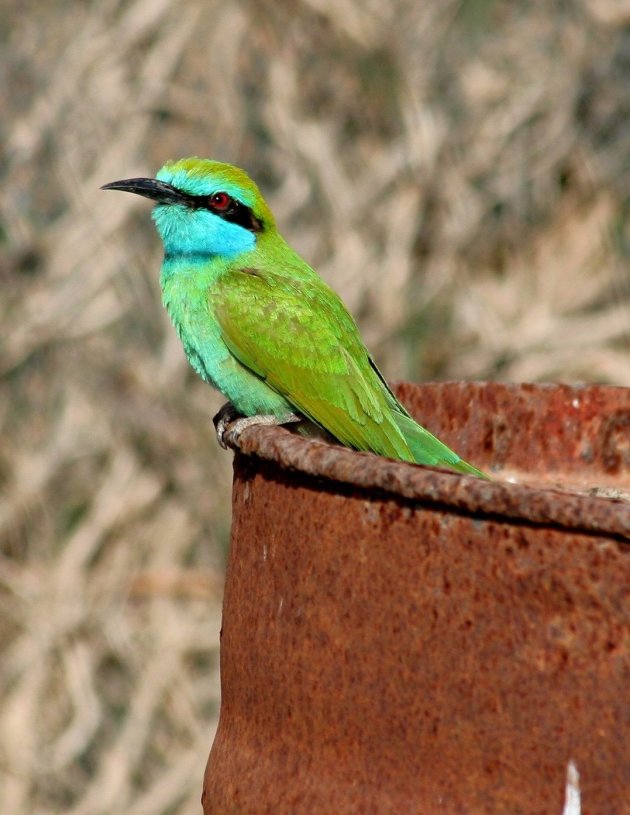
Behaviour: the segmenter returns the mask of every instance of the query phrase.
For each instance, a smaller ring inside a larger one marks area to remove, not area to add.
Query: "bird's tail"
[[[415,463],[428,466],[445,467],[461,473],[474,475],[489,480],[489,476],[464,460],[428,431],[409,417],[399,412],[394,411],[395,420],[409,447],[414,458]]]

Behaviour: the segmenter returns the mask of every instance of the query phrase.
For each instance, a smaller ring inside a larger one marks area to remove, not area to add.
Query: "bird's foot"
[[[213,419],[219,443],[224,449],[237,446],[240,435],[246,428],[257,425],[270,426],[277,426],[302,421],[304,417],[289,412],[280,416],[270,415],[257,415],[245,417],[238,413],[231,402],[225,403]]]
[[[269,415],[257,415],[237,418],[228,424],[224,432],[223,437],[223,442],[224,446],[233,448],[237,446],[241,434],[246,428],[254,426],[278,426],[295,422],[300,422],[302,417],[292,413],[288,413],[281,416]]]
[[[240,418],[243,418],[235,409],[231,402],[226,402],[212,419],[214,424],[218,442],[223,449],[228,449],[225,439],[225,434],[227,430],[228,426]]]

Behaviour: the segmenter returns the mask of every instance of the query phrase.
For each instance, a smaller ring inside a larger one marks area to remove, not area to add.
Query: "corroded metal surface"
[[[455,384],[398,388],[414,415],[479,466],[529,483],[495,483],[401,464],[300,439],[282,430],[257,427],[244,432],[235,462],[232,544],[226,587],[222,641],[222,704],[220,724],[207,767],[204,791],[205,815],[386,815],[562,813],[568,764],[573,761],[579,773],[583,814],[630,813],[629,503],[561,490],[630,490],[630,392],[612,388],[517,387]]]

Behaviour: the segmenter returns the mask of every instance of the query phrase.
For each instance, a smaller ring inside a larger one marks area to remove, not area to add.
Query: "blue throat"
[[[251,250],[255,247],[256,237],[253,233],[238,224],[227,222],[204,208],[192,211],[184,206],[169,204],[171,205],[159,205],[154,208],[152,216],[163,242],[166,260],[173,262],[179,259],[196,262],[207,261],[217,257],[228,259]]]

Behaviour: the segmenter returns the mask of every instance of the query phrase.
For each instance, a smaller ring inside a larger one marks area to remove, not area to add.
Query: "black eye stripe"
[[[212,196],[199,196],[186,193],[182,193],[186,205],[195,209],[206,209],[224,220],[238,225],[253,232],[259,232],[264,229],[264,225],[253,213],[252,209],[236,199],[231,198],[229,206],[224,210],[219,210],[212,207],[211,200]]]

